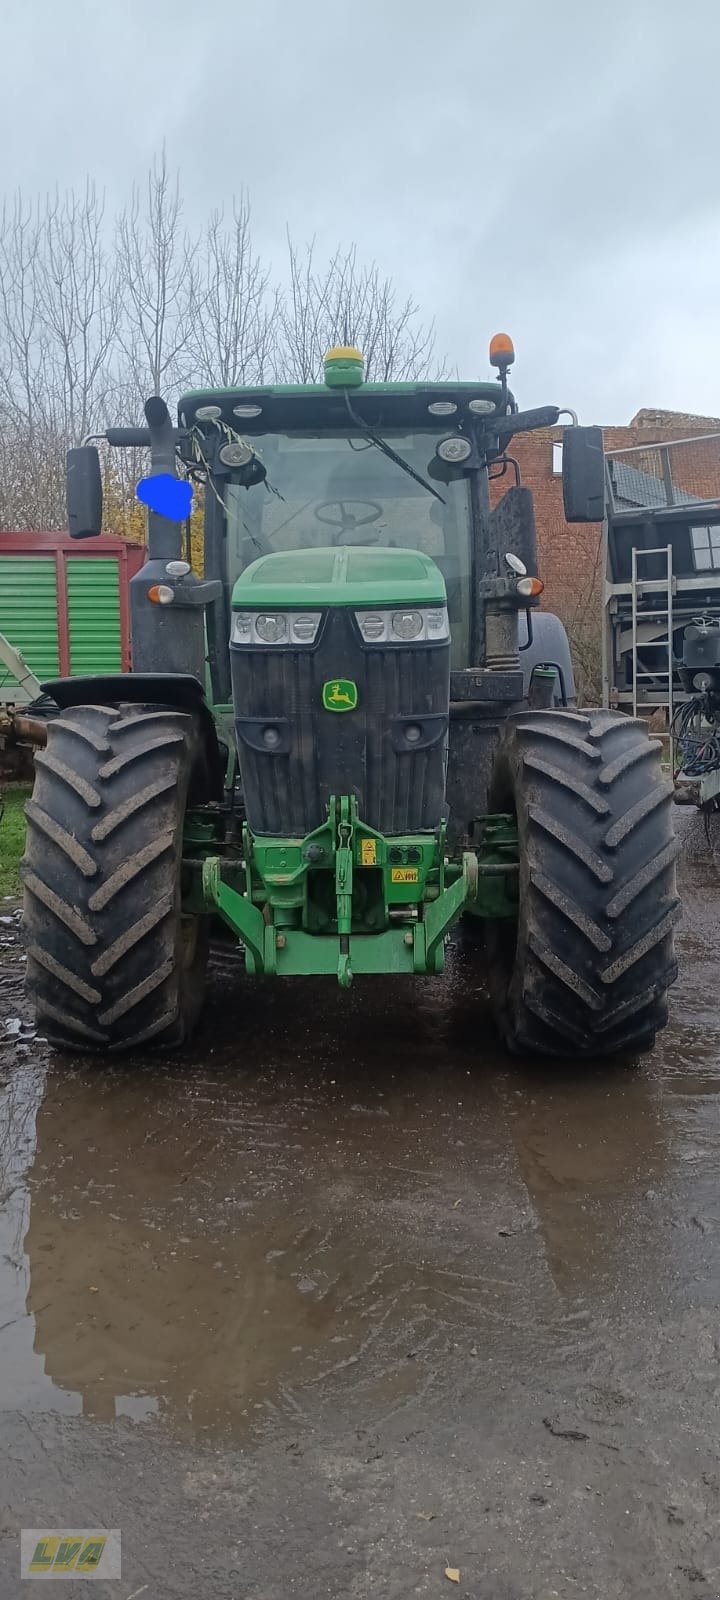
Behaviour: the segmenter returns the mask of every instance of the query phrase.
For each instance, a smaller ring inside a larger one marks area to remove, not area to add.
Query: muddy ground
[[[476,1600],[678,1597],[706,1600],[720,1592],[720,874],[694,820],[682,864],[686,910],[670,1025],[654,1052],[635,1063],[563,1071],[505,1058],[495,1042],[470,952],[456,945],[445,977],[424,983],[357,982],[350,996],[316,983],[257,988],[224,967],[215,972],[205,1024],[190,1053],[118,1063],[61,1060],[19,1026],[29,1020],[11,904],[0,905],[0,1084],[4,1097],[0,1138],[0,1597],[20,1595],[18,1528],[104,1525],[123,1530],[123,1579],[95,1587],[99,1596],[256,1600],[470,1595]]]

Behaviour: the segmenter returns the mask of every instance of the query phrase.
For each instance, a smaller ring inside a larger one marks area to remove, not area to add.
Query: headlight
[[[288,620],[287,615],[281,614],[259,614],[255,621],[255,630],[259,639],[265,643],[273,644],[281,642],[287,637],[288,629]]]
[[[362,637],[365,642],[377,642],[386,638],[388,613],[355,613]]]
[[[419,611],[409,610],[408,611],[394,612],[391,619],[392,632],[401,639],[406,641],[413,640],[419,637],[423,631],[423,616]]]
[[[467,459],[472,454],[472,445],[470,440],[459,435],[454,435],[438,443],[436,454],[444,461],[448,463],[459,463]]]
[[[291,616],[291,627],[292,637],[296,640],[303,643],[313,643],[317,634],[321,613],[303,613]]]
[[[233,613],[231,642],[243,645],[272,645],[313,644],[318,634],[323,613],[319,612],[298,612],[262,613],[238,612]]]
[[[449,635],[449,621],[446,607],[425,612],[427,637],[431,639],[447,639]]]
[[[232,637],[235,642],[242,643],[251,643],[253,638],[253,618],[250,614],[238,613],[234,615],[233,622]]]
[[[450,638],[448,613],[445,605],[428,608],[379,609],[354,613],[363,642],[370,644],[394,644],[424,642],[443,642]]]

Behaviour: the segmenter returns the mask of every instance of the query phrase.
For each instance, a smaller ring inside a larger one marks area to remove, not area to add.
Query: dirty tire
[[[27,806],[23,928],[28,960],[28,982],[41,1030],[58,1049],[123,1051],[145,1044],[176,1045],[189,1036],[202,1004],[207,948],[204,919],[181,917],[180,882],[183,820],[190,786],[203,788],[202,753],[192,719],[175,711],[146,706],[83,706],[69,708],[48,724],[47,748],[37,754],[34,790]]]
[[[650,738],[645,723],[620,714],[594,710],[585,712],[528,712],[510,720],[501,735],[491,788],[490,811],[515,811],[520,841],[520,904],[518,924],[490,924],[488,941],[490,990],[500,1034],[511,1051],[556,1056],[590,1057],[648,1048],[667,1019],[667,990],[677,975],[672,932],[679,911],[674,864],[679,847],[672,826],[672,789],[661,773],[659,744]]]

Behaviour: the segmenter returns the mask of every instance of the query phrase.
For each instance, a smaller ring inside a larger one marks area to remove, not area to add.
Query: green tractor
[[[329,352],[324,384],[196,391],[181,399],[177,427],[159,396],[146,402],[147,428],[108,428],[109,445],[150,448],[150,473],[137,490],[149,508],[148,562],[130,584],[134,672],[120,677],[66,679],[42,685],[52,707],[30,802],[24,876],[28,980],[41,1029],[57,1048],[121,1052],[148,1043],[174,1047],[187,1039],[201,1010],[210,937],[219,925],[243,946],[247,973],[268,979],[321,974],[347,988],[355,976],[440,973],[450,930],[465,916],[483,937],[471,941],[503,1040],[512,1051],[581,1058],[649,1046],[667,1017],[666,994],[676,972],[671,931],[677,914],[670,788],[661,775],[659,747],[641,723],[607,711],[576,709],[567,639],[558,618],[536,609],[540,592],[532,501],[507,450],[515,434],[558,422],[557,407],[520,412],[507,385],[513,345],[502,335],[491,344],[496,383],[365,383],[360,353],[347,347]],[[563,490],[569,520],[603,517],[603,454],[599,429],[565,429]],[[98,450],[87,444],[68,455],[68,515],[74,537],[98,535],[103,513]],[[183,555],[191,479],[204,483],[205,578],[196,577]]]

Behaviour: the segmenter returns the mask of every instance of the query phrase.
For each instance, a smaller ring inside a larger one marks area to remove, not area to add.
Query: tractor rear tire
[[[27,807],[27,840],[24,861],[24,937],[27,951],[28,981],[40,1030],[57,1049],[123,1052],[145,1044],[176,1046],[188,1038],[202,1005],[207,955],[206,919],[183,916],[181,908],[181,866],[183,823],[188,797],[204,799],[205,775],[201,741],[192,718],[171,709],[136,706],[73,706],[48,723],[47,748],[37,754],[34,790]]]
[[[667,1019],[667,990],[677,975],[672,932],[679,913],[674,864],[679,847],[672,827],[672,788],[662,775],[659,743],[649,737],[646,724],[619,713],[593,710],[581,713],[544,711],[525,713],[509,720],[501,735],[490,792],[490,811],[515,813],[519,837],[519,911],[517,924],[495,922],[488,928],[489,982],[497,1026],[511,1052],[583,1058],[649,1048]]]

